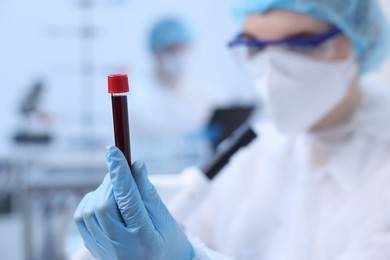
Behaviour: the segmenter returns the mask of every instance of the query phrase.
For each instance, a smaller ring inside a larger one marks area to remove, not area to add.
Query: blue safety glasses
[[[339,29],[335,28],[323,34],[307,37],[299,37],[289,38],[277,40],[259,40],[246,37],[244,35],[240,34],[234,39],[228,43],[229,48],[234,49],[244,49],[246,58],[250,58],[261,52],[269,47],[273,47],[280,48],[295,52],[297,53],[321,58],[321,54],[330,51],[324,47],[324,43],[328,42],[331,39],[342,34],[342,33]]]

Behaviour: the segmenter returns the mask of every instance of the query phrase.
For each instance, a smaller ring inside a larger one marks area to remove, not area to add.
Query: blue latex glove
[[[136,161],[132,166],[133,176],[131,173],[126,160],[119,149],[113,146],[107,148],[107,163],[109,172],[98,189],[86,195],[80,203],[75,213],[74,218],[79,231],[83,238],[85,245],[95,258],[107,260],[118,259],[162,259],[171,260],[192,259],[194,255],[193,249],[185,234],[164,205],[152,184],[148,180],[146,167],[143,162]]]

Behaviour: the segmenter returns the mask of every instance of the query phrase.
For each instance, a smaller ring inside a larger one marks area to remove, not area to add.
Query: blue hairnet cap
[[[189,30],[185,24],[179,20],[172,18],[169,18],[158,21],[152,28],[149,37],[149,47],[152,52],[156,52],[163,48],[171,45],[180,44],[187,44],[191,42],[191,35]]]
[[[361,72],[365,73],[376,69],[380,66],[387,56],[390,45],[389,28],[389,24],[381,10],[380,4],[375,0],[233,0],[233,11],[241,26],[246,18],[250,13],[263,13],[271,9],[281,9],[288,10],[308,15],[329,23],[342,30],[344,34],[350,41],[359,60],[360,64]]]

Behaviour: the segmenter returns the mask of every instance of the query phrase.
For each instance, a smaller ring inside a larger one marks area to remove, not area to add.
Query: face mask
[[[343,100],[346,96],[353,78],[358,72],[358,64],[354,55],[351,54],[349,57],[341,61],[331,62],[319,61],[312,58],[282,50],[271,49],[255,58],[249,63],[250,71],[254,78],[256,88],[263,100],[265,106],[278,129],[283,132],[288,133],[296,133],[309,130],[324,117]]]
[[[161,70],[165,76],[166,77],[170,79],[175,79],[175,80],[179,79],[183,76],[185,67],[186,67],[186,62],[185,55],[184,55],[180,53],[167,53],[162,55],[161,54],[160,60]]]

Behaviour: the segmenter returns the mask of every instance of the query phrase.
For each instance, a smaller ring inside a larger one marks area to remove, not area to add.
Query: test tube
[[[111,95],[112,104],[113,120],[114,131],[115,141],[115,146],[121,150],[125,157],[130,167],[131,167],[131,160],[130,137],[129,124],[127,95],[129,91],[128,75],[122,74],[114,74],[108,76],[108,91]]]

